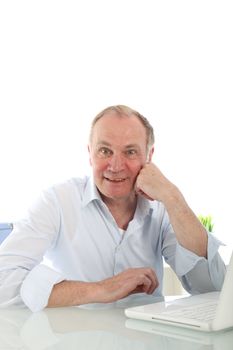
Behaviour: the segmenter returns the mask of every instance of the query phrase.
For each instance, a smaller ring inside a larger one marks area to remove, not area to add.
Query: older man
[[[198,293],[216,290],[220,290],[224,279],[225,267],[218,253],[220,242],[205,230],[188,205],[178,188],[166,178],[152,161],[154,138],[153,129],[146,118],[136,111],[126,106],[112,106],[99,113],[93,121],[90,134],[89,147],[90,162],[94,175],[90,177],[71,179],[65,183],[54,186],[44,193],[32,207],[25,219],[14,224],[13,232],[0,248],[0,306],[17,305],[27,305],[33,312],[47,307],[77,305],[98,302],[104,303],[116,301],[133,293],[144,293],[162,296],[163,256],[177,274],[186,290],[191,293]]]

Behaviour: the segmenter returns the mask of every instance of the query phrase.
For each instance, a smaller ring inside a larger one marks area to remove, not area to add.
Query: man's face
[[[134,184],[137,176],[140,170],[147,161],[147,142],[146,131],[140,120],[135,116],[130,117],[117,115],[115,112],[109,112],[97,121],[93,129],[92,138],[89,145],[90,163],[93,168],[94,181],[104,200],[111,199],[119,199],[128,198],[134,194]]]

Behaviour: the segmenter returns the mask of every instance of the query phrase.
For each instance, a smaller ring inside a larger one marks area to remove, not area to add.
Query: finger
[[[147,293],[148,293],[148,292],[151,288],[152,283],[151,279],[146,276],[144,276],[143,281],[143,285],[142,283],[141,288],[142,292]]]
[[[141,293],[145,293],[149,294],[149,291],[151,287],[151,283],[152,283],[150,279],[148,277],[144,276],[142,277],[140,277],[140,281],[136,283],[138,283],[138,285],[129,293],[132,294]]]
[[[157,276],[154,270],[150,269],[148,269],[146,273],[147,273],[147,277],[150,279],[151,283],[150,288],[148,290],[148,294],[152,294],[157,287],[158,287],[159,283],[157,277]]]
[[[139,185],[139,184],[136,183],[134,187],[135,192],[138,194],[139,194],[149,200],[154,200],[154,199],[144,192]]]
[[[153,293],[153,292],[158,285],[156,275],[153,270],[149,269],[143,269],[142,274],[139,275],[138,284],[137,288],[138,292],[143,292],[149,294]]]
[[[144,197],[149,200],[153,201],[154,199],[153,198],[149,196],[144,192],[140,189],[137,189],[136,192]]]

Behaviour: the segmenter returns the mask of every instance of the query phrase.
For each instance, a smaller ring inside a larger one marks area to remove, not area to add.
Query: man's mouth
[[[110,182],[115,183],[120,183],[125,181],[127,179],[125,178],[117,178],[113,179],[106,177],[104,177],[104,179]]]

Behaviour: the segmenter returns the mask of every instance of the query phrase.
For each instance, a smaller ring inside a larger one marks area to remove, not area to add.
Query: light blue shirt
[[[154,296],[162,297],[163,265],[163,258],[173,269],[180,279],[185,289],[191,294],[220,290],[224,279],[225,266],[217,251],[221,243],[208,232],[208,260],[198,256],[179,245],[177,241],[167,213],[162,203],[155,201],[149,201],[139,196],[135,214],[126,231],[122,234],[109,210],[101,198],[91,178],[85,177],[70,180],[62,184],[57,185],[44,192],[29,211],[27,217],[23,220],[14,224],[14,229],[11,234],[0,247],[0,306],[21,305],[26,305],[33,311],[38,311],[46,307],[53,285],[63,280],[98,281],[111,277],[130,267],[150,267],[155,270],[160,285],[154,292]]]

